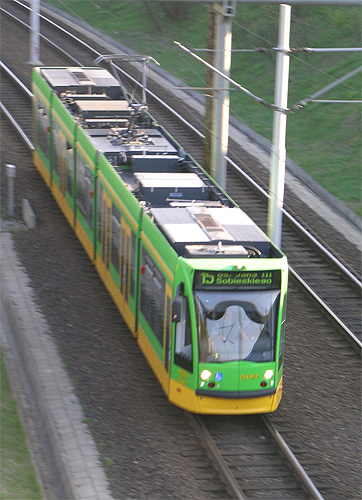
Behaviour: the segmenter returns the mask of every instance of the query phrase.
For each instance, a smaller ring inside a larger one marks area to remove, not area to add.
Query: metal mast
[[[270,195],[268,213],[268,234],[272,241],[280,248],[281,243],[282,223],[282,212],[284,197],[285,165],[286,157],[286,133],[288,90],[289,71],[290,31],[291,9],[290,5],[280,4],[279,37],[277,50],[276,69],[275,104],[279,109],[274,109],[273,134],[271,152],[269,191]]]

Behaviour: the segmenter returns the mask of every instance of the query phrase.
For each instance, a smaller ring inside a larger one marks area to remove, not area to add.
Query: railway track
[[[323,500],[323,497],[282,437],[266,416],[243,416],[237,420],[231,418],[223,417],[192,416],[192,422],[206,449],[212,457],[232,497],[241,500],[250,500],[259,498],[272,499],[298,500],[309,499]],[[331,484],[323,484],[324,489],[332,488]]]
[[[29,115],[31,115],[31,102],[32,94],[30,90],[17,78],[15,74],[11,72],[9,68],[0,61],[1,79],[1,109],[16,130],[30,149],[34,149],[33,143],[34,139],[33,129],[33,125]],[[14,92],[14,88],[17,86],[18,91],[16,94],[17,98],[13,100]],[[22,119],[24,116],[24,110],[27,110],[26,118]],[[3,104],[6,103],[7,107]]]
[[[299,223],[288,210],[284,210],[283,248],[288,257],[292,274],[308,293],[312,293],[329,315],[338,325],[359,351],[362,346],[362,320],[360,312],[362,287],[360,270],[349,264],[347,258],[343,258],[329,249]],[[202,145],[203,133],[185,119],[179,113],[175,113],[175,99],[172,100],[171,106],[150,91],[151,110],[155,117],[183,146],[189,152],[202,164]],[[230,151],[228,185],[236,187],[228,192],[242,208],[248,207],[247,211],[260,227],[265,227],[265,202],[268,196],[265,189],[259,186],[256,199],[251,189],[251,182],[256,182],[243,170],[246,166],[244,161],[237,157],[238,163],[230,159],[237,154],[235,145]],[[95,57],[101,56],[101,47],[92,47],[88,42],[84,42],[72,33],[68,38],[83,50],[75,59],[74,45],[62,44],[61,52],[73,64],[89,65]],[[24,130],[31,130],[31,112],[24,121]],[[134,85],[136,74],[130,75],[123,71],[129,85]],[[61,28],[53,22],[47,22],[48,31]],[[21,119],[22,113],[16,113],[21,107],[21,103],[17,103],[18,109],[14,112]],[[234,182],[235,174],[241,177],[241,182]],[[48,45],[52,33],[47,33],[46,42]],[[134,70],[131,65],[126,71]],[[68,33],[62,28],[62,34]],[[266,181],[260,180],[264,186]],[[47,18],[43,16],[44,24]]]
[[[265,498],[275,498],[276,492],[286,492],[288,500],[296,499],[301,500],[310,498],[323,499],[321,495],[284,441],[282,447],[278,441],[273,442],[269,433],[267,432],[260,436],[261,429],[273,427],[271,423],[260,418],[251,420],[244,418],[239,422],[231,440],[226,439],[220,435],[213,439],[202,420],[208,420],[190,416],[197,431],[216,464],[227,487],[233,497],[247,500],[255,497],[255,492],[263,492]],[[25,143],[29,149],[33,149],[32,143],[25,131],[17,122],[15,118],[25,114],[21,111],[28,105],[25,100],[32,97],[31,93],[4,64],[0,63],[2,71],[2,83],[6,81],[4,96],[6,101],[14,104],[14,99],[10,99],[9,96],[14,96],[15,85],[19,90],[19,99],[16,99],[11,113],[6,107],[7,116]],[[244,459],[248,457],[248,467],[254,467],[254,472],[259,467],[260,472],[254,475],[252,479],[249,472],[245,483],[245,478],[239,472],[238,477],[231,471],[240,469],[240,454],[242,450]],[[28,120],[22,120],[24,126],[32,133],[31,127]],[[222,442],[223,451],[219,451],[215,443],[219,441]],[[238,435],[241,430],[243,438],[241,443]],[[286,457],[282,452],[284,448],[288,450]],[[230,457],[234,457],[229,465]],[[20,94],[24,99],[23,103]],[[268,433],[268,438],[264,436]]]
[[[246,211],[251,214],[254,219],[259,225],[264,225],[257,220],[263,218],[262,213],[265,212],[265,202],[258,200],[253,192],[251,195],[246,193],[251,189],[243,186],[237,188],[235,186],[234,190],[237,190],[236,197],[232,192],[231,194],[238,202],[237,196],[243,199],[243,203],[238,203],[244,207],[245,199],[247,199],[247,205],[251,207],[255,205],[256,206],[261,205],[262,207],[260,212],[257,213],[255,217],[247,207]],[[343,341],[341,342],[335,332],[332,331],[331,333],[334,338],[334,340],[329,341],[332,342],[334,347],[337,345],[340,347],[340,352],[344,353],[349,358],[351,357],[348,353],[350,352]],[[305,252],[305,247],[302,242],[299,246],[294,243],[291,244],[297,247],[300,249],[296,253],[296,260],[300,259],[302,253]],[[235,432],[240,434],[243,428],[243,425],[241,421],[235,419],[237,428]],[[215,428],[215,425],[220,423],[220,418],[210,418],[209,421],[211,421],[211,425]],[[234,186],[234,179],[237,174],[233,173],[228,180],[229,184],[230,185]],[[199,150],[200,146],[197,146],[198,142],[194,137],[191,141],[194,141],[194,146],[196,150]],[[231,443],[233,447],[238,447],[239,443],[235,440]],[[300,444],[298,444],[298,439],[294,447],[296,449],[301,448]],[[289,257],[289,251],[287,250],[286,243],[284,243],[284,248]],[[175,129],[180,129],[180,123],[176,125],[172,125],[177,128]],[[319,469],[317,460],[315,464],[315,469]],[[283,242],[286,238],[285,233],[283,235]],[[333,278],[335,272],[330,273]],[[166,120],[160,119],[163,124]],[[184,144],[184,140],[183,139],[179,141]],[[271,498],[279,498],[276,496],[271,496]],[[187,146],[185,144],[185,149],[189,150]],[[239,466],[235,466],[237,471]],[[65,57],[65,54],[63,53],[62,57]],[[166,126],[167,130],[169,128],[167,124]],[[322,260],[324,262],[325,257],[323,257]],[[284,423],[280,426],[283,428]],[[239,189],[243,189],[240,193]],[[261,432],[260,427],[259,428],[259,432]],[[221,434],[220,435],[220,439],[222,439]],[[249,491],[249,498],[250,496],[250,489]],[[229,457],[234,455],[230,454]],[[278,419],[274,419],[277,421],[278,423]],[[286,498],[291,498],[290,496]],[[302,498],[301,496],[297,498]],[[308,456],[308,453],[305,454]],[[328,491],[328,488],[325,489]],[[248,198],[245,196],[249,196]],[[328,277],[327,283],[329,279]],[[314,473],[317,475],[319,474]],[[354,267],[353,266],[348,267]],[[64,43],[63,46],[64,48]],[[308,251],[309,253],[309,248]],[[340,272],[342,271],[337,271]],[[323,327],[324,329],[324,324]],[[275,490],[274,493],[275,495]]]

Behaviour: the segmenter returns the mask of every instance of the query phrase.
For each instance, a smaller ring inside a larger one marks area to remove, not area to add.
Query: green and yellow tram
[[[161,126],[155,122],[144,104],[133,102],[115,76],[102,67],[86,68],[39,67],[33,70],[34,113],[36,144],[33,161],[94,265],[170,401],[190,412],[216,414],[246,414],[272,412],[278,407],[282,393],[283,347],[288,268],[286,258],[251,220]]]

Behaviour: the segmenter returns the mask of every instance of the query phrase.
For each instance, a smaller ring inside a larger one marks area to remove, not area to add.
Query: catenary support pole
[[[29,64],[34,66],[41,65],[40,58],[40,18],[39,14],[40,6],[40,0],[31,0],[30,25],[30,57]]]
[[[226,189],[226,178],[227,162],[226,158],[228,150],[229,118],[229,81],[216,72],[212,72],[210,87],[215,89],[210,108],[209,109],[211,114],[209,122],[210,126],[209,163],[207,169],[216,182],[223,188]],[[223,5],[213,4],[212,6],[215,15],[214,44],[214,65],[223,75],[230,76],[232,40],[232,26],[231,19],[235,12],[233,4],[230,0],[224,0]]]
[[[286,158],[286,130],[287,116],[286,111],[288,104],[289,55],[291,9],[290,5],[280,4],[279,32],[279,37],[277,50],[276,69],[275,104],[279,109],[274,110],[273,133],[271,152],[269,191],[270,196],[268,210],[268,234],[272,241],[279,247],[281,246],[282,224],[282,211],[284,199],[285,166]]]

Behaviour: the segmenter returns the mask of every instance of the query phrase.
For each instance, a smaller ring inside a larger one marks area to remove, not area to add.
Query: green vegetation
[[[0,352],[0,387],[1,391],[0,406],[0,485],[0,500],[40,500],[42,496],[40,488],[37,482],[32,462],[28,451],[26,439],[23,429],[18,416],[16,403],[13,397],[1,351]]]
[[[177,47],[172,41],[178,41],[191,49],[207,47],[207,6],[200,3],[183,3],[73,0],[48,0],[49,3],[83,20],[139,53],[150,55],[160,62],[162,68],[178,77],[191,86],[205,86],[205,66]],[[287,154],[291,158],[328,190],[347,204],[353,210],[361,216],[361,104],[333,104],[309,103],[305,108],[288,115],[287,129]],[[361,9],[357,7],[325,7],[297,6],[292,9],[291,47],[334,48],[345,47],[361,47]],[[290,69],[289,106],[293,106],[361,65],[361,52],[339,52],[317,53],[297,52],[292,55]],[[259,47],[271,49],[277,45],[279,16],[279,6],[237,4],[236,15],[233,19],[233,49],[253,49]],[[274,101],[275,52],[271,50],[264,53],[254,52],[233,52],[231,78],[270,104]],[[231,114],[267,138],[271,140],[273,116],[272,111],[262,106],[241,92],[231,92]],[[319,98],[322,99],[361,100],[361,72]],[[202,51],[200,57],[207,58]]]

